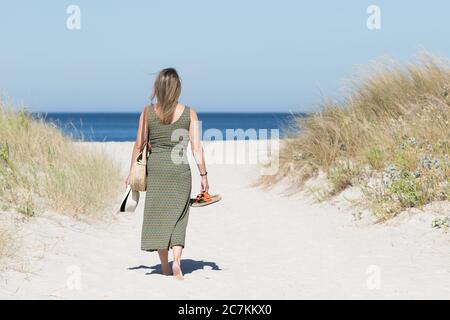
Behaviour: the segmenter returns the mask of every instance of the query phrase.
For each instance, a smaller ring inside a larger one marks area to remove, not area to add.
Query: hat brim
[[[134,212],[138,204],[139,200],[139,192],[131,190],[131,186],[129,185],[128,185],[122,198],[122,200],[120,204],[119,212]]]

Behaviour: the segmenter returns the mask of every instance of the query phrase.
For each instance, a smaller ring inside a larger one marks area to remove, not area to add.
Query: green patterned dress
[[[187,155],[187,147],[189,140],[190,111],[187,106],[178,120],[171,124],[164,124],[158,119],[152,106],[150,106],[148,114],[149,132],[149,140],[152,147],[147,163],[147,190],[145,200],[141,244],[141,249],[147,251],[154,251],[160,249],[168,249],[175,245],[185,246],[185,236],[189,213],[189,204],[191,189],[191,173]]]

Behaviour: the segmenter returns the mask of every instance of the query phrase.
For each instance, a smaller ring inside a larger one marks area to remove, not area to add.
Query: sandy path
[[[223,202],[213,206],[191,210],[183,266],[187,279],[181,282],[155,273],[158,263],[157,255],[141,252],[139,247],[143,200],[135,213],[122,214],[107,224],[88,224],[50,214],[35,218],[24,226],[21,234],[26,236],[25,247],[30,256],[21,258],[25,271],[5,271],[0,278],[0,298],[122,298],[243,299],[354,298],[450,298],[450,243],[448,234],[432,230],[418,217],[388,225],[366,225],[355,223],[350,214],[344,214],[335,207],[327,204],[318,205],[298,196],[288,197],[249,186],[257,175],[257,167],[253,165],[217,165],[208,168],[212,190],[222,194]],[[126,168],[131,144],[127,143],[92,144],[109,152]],[[198,176],[194,173],[193,194],[198,191]]]

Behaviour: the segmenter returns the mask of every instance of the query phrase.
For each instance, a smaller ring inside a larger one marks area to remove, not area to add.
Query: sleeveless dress
[[[147,190],[145,198],[141,245],[141,249],[147,251],[154,251],[160,249],[168,249],[177,245],[184,247],[186,230],[189,215],[191,187],[191,172],[187,156],[187,146],[189,141],[190,109],[186,106],[180,118],[172,124],[164,124],[157,118],[154,108],[150,105],[148,114],[149,134],[149,140],[151,144],[151,151],[147,163]]]

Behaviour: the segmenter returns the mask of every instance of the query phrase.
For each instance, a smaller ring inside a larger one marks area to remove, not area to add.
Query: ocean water
[[[53,123],[67,135],[75,139],[81,139],[87,141],[134,141],[136,138],[137,129],[139,118],[139,113],[48,113],[39,115],[47,121]],[[280,129],[279,133],[280,137],[284,137],[291,131],[286,129],[294,123],[294,116],[289,113],[199,113],[199,118],[202,122],[202,130],[204,135],[207,129],[218,129],[221,133],[224,140],[231,137],[226,135],[228,129],[234,130],[239,129],[247,130],[252,129],[256,130],[258,137],[263,137],[264,133],[261,129],[267,129],[267,137],[270,138],[270,129]],[[245,139],[245,137],[239,136],[233,139]]]

